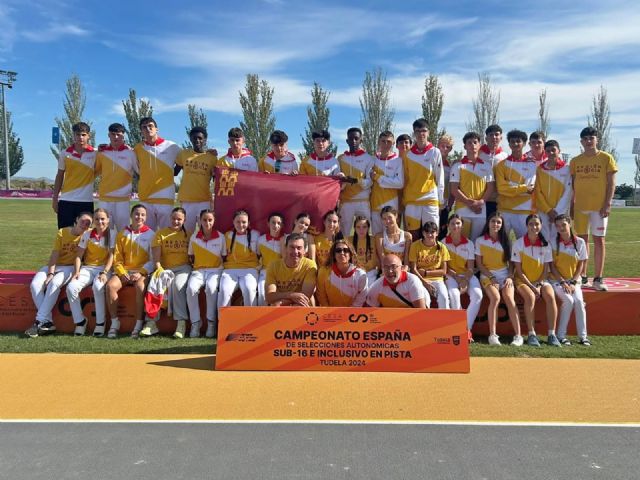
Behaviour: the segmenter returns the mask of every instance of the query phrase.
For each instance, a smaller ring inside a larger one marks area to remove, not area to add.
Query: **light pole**
[[[4,139],[5,162],[6,174],[6,186],[7,190],[10,190],[10,161],[9,157],[8,128],[7,112],[5,98],[5,86],[11,88],[16,79],[17,73],[12,71],[0,70],[0,78],[1,100],[3,115]]]

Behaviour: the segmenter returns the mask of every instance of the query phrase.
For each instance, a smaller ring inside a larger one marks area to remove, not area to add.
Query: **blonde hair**
[[[440,143],[444,141],[450,145],[453,145],[454,143],[453,137],[452,136],[448,134],[444,134],[439,138],[438,143]]]

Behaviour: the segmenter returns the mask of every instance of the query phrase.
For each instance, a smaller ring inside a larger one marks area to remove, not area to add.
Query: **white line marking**
[[[7,423],[51,423],[70,424],[74,423],[119,424],[295,424],[358,425],[436,425],[469,426],[528,427],[587,427],[640,428],[640,423],[610,423],[566,422],[542,422],[538,421],[524,422],[451,421],[413,420],[270,420],[216,419],[174,420],[110,419],[0,419],[0,424]]]

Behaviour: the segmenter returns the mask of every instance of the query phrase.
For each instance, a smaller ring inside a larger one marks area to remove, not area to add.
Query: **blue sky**
[[[385,69],[391,82],[396,134],[410,131],[411,122],[421,114],[420,101],[426,75],[437,74],[444,86],[445,102],[441,124],[455,137],[457,150],[471,115],[471,102],[476,93],[478,71],[489,72],[501,94],[500,122],[505,131],[515,128],[531,131],[536,128],[538,93],[546,87],[550,109],[551,137],[558,140],[566,153],[575,154],[579,151],[579,131],[586,123],[593,96],[603,84],[608,90],[611,108],[612,138],[621,156],[618,183],[632,183],[635,165],[631,150],[633,137],[640,137],[640,13],[635,1],[557,1],[515,2],[485,1],[380,2],[288,1],[204,2],[136,1],[128,5],[118,2],[56,0],[42,1],[0,0],[0,69],[18,71],[17,84],[7,92],[8,109],[14,114],[14,128],[24,144],[26,164],[18,175],[55,177],[56,163],[49,151],[50,132],[56,116],[61,116],[66,78],[78,73],[87,91],[86,119],[92,122],[99,141],[106,141],[106,128],[112,121],[124,122],[121,104],[130,87],[152,102],[162,137],[183,143],[187,103],[195,103],[207,112],[209,125],[209,145],[226,149],[226,132],[241,119],[238,97],[247,73],[257,73],[274,87],[277,127],[289,133],[291,150],[299,153],[313,81],[330,91],[331,132],[340,149],[345,149],[346,128],[360,124],[359,98],[364,73],[378,67]]]

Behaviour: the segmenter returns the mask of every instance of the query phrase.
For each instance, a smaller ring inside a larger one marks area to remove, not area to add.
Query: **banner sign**
[[[241,208],[249,213],[251,227],[262,232],[267,231],[268,216],[275,211],[284,215],[284,229],[286,233],[290,232],[296,216],[304,211],[311,215],[310,233],[317,234],[323,230],[322,215],[336,207],[340,192],[340,183],[337,178],[319,176],[267,174],[260,172],[253,172],[217,167],[215,175],[215,204],[216,228],[223,232],[233,229],[233,213]]]
[[[400,308],[260,307],[226,307],[220,309],[215,370],[356,371],[468,373],[470,369],[465,312],[461,310],[439,310]]]

